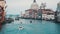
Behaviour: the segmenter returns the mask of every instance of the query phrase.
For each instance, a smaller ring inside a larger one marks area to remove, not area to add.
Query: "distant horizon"
[[[30,9],[31,5],[33,2],[33,0],[24,0],[26,1],[22,0],[6,0],[6,3],[8,7],[6,9],[7,14],[15,14],[13,15],[17,14],[20,14],[21,12],[24,13],[26,11],[24,10]],[[45,3],[46,2],[47,7],[45,7],[51,9],[55,11],[57,7],[57,2],[58,4],[59,0],[36,0],[37,3],[40,7],[41,3]]]

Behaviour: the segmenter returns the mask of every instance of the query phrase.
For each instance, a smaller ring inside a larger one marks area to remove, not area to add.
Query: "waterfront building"
[[[37,3],[36,4],[36,0],[34,0],[32,4],[30,9],[25,10],[25,15],[24,16],[25,18],[29,18],[40,19],[50,20],[54,20],[54,14],[55,14],[53,10],[49,9],[45,9],[46,5],[46,3],[41,3],[40,9]]]
[[[57,22],[60,22],[60,2],[58,3],[57,4],[57,9],[55,15],[56,18],[55,18]]]
[[[42,13],[40,13],[40,9],[38,10],[29,9],[25,11],[25,14],[26,18],[39,18],[37,19],[41,18]]]
[[[36,0],[34,0],[32,4],[30,9],[25,10],[25,14],[26,18],[35,18],[33,19],[39,18],[37,19],[41,18],[40,11],[38,4],[37,5]]]
[[[42,19],[42,12],[40,8],[37,13],[38,17],[36,18],[41,19]]]
[[[54,20],[55,19],[55,15],[54,17],[55,13],[53,10],[49,9],[41,9],[42,11],[42,19],[47,20]]]
[[[37,0],[34,0],[32,4],[30,9],[32,10],[29,12],[32,12],[28,14],[31,15],[31,18],[38,18],[38,13],[37,15],[39,8],[39,7],[36,1]]]
[[[5,16],[5,7],[6,1],[4,0],[0,0],[0,22],[1,24],[4,20]]]
[[[24,17],[26,15],[24,14],[20,17]]]
[[[40,10],[40,15],[42,12],[42,19],[49,20],[54,20],[54,11],[50,9],[48,9],[44,8],[46,7],[46,3],[41,3]]]
[[[27,18],[32,18],[32,11],[34,10],[31,9],[29,9],[25,11],[26,17]]]

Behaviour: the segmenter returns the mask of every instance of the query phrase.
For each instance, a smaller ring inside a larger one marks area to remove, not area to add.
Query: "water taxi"
[[[23,30],[24,28],[25,27],[21,26],[20,25],[19,30]]]

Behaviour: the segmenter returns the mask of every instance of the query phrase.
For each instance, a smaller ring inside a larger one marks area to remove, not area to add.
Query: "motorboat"
[[[32,23],[32,21],[29,22]]]
[[[24,28],[25,27],[21,26],[20,25],[19,30],[23,30]]]

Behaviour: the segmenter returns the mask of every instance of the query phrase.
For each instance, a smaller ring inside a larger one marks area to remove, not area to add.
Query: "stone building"
[[[42,9],[42,19],[49,20],[54,20],[55,19],[55,15],[54,17],[55,13],[53,10],[49,9]]]
[[[60,2],[58,2],[57,5],[57,9],[55,13],[55,20],[58,22],[60,22]]]
[[[39,18],[40,17],[41,19],[41,15],[38,14],[40,14],[40,10],[38,4],[37,5],[36,0],[34,0],[32,4],[31,3],[31,8],[26,10],[25,9],[25,14],[26,18]]]
[[[32,4],[30,9],[25,10],[25,16],[24,17],[28,18],[41,19],[49,20],[52,19],[53,21],[54,17],[54,11],[50,9],[45,9],[46,5],[46,3],[41,3],[41,4],[40,8],[36,2],[36,0],[34,0]]]

